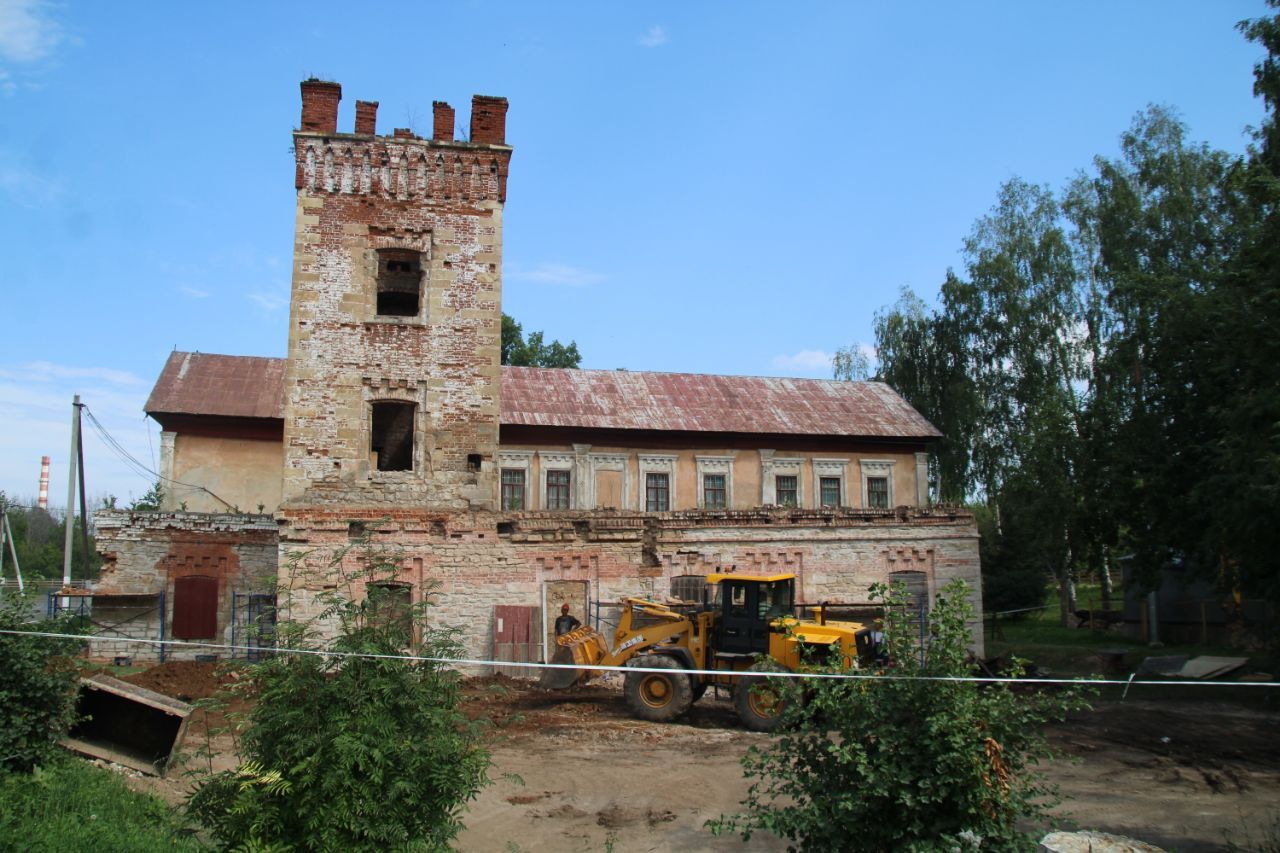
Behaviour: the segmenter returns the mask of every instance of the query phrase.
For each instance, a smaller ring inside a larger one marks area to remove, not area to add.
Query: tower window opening
[[[383,401],[372,404],[370,449],[373,464],[377,471],[413,471],[414,426],[416,404],[407,402]]]
[[[422,280],[421,257],[417,252],[402,250],[380,250],[378,254],[377,287],[377,300],[376,313],[380,316],[391,316],[414,317],[419,315],[421,306],[421,284]]]

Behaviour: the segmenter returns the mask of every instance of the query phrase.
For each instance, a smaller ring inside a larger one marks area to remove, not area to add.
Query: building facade
[[[471,656],[543,653],[546,613],[565,603],[586,616],[603,616],[623,596],[685,597],[703,574],[722,569],[795,572],[801,601],[860,604],[874,581],[906,580],[924,605],[953,576],[969,580],[981,611],[976,528],[967,513],[928,505],[927,451],[939,433],[887,386],[877,383],[501,366],[502,215],[512,148],[505,143],[506,100],[476,96],[467,141],[454,140],[454,110],[437,101],[430,140],[403,129],[376,135],[376,102],[357,102],[354,133],[338,133],[339,85],[315,80],[302,83],[302,121],[294,136],[297,201],[288,355],[284,360],[174,352],[146,405],[162,431],[162,473],[171,484],[160,513],[145,517],[111,513],[99,518],[101,549],[114,555],[99,591],[138,586],[152,568],[166,591],[169,622],[191,626],[181,591],[159,569],[180,564],[210,517],[247,517],[256,532],[268,518],[275,523],[273,572],[230,573],[213,566],[201,606],[214,599],[225,613],[198,623],[223,639],[238,617],[224,606],[233,585],[257,595],[278,584],[282,610],[295,619],[318,617],[337,577],[352,581],[346,595],[368,595],[360,569],[372,544],[391,556],[395,569],[377,582],[411,605],[433,596],[432,621],[458,628]]]

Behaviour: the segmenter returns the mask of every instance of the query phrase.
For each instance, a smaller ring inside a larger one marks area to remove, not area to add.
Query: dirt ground
[[[678,724],[651,724],[630,719],[617,686],[605,684],[555,694],[506,677],[469,680],[465,710],[471,718],[491,721],[492,782],[471,805],[457,848],[463,851],[588,851],[785,850],[784,842],[756,835],[746,847],[736,838],[713,838],[702,824],[736,808],[748,789],[738,762],[747,748],[768,738],[737,728],[730,704],[709,694]],[[1133,701],[1104,703],[1048,730],[1049,741],[1067,756],[1045,767],[1068,801],[1060,810],[1071,826],[1122,834],[1177,851],[1222,850],[1231,842],[1245,849],[1255,847],[1280,815],[1280,711],[1202,701]],[[236,680],[206,664],[170,663],[125,679],[179,698],[199,699]],[[163,779],[129,774],[133,785],[178,803],[191,782],[178,766]],[[194,754],[207,741],[198,711],[187,736],[185,766],[207,767],[209,759]],[[215,769],[234,765],[229,738],[213,739]]]

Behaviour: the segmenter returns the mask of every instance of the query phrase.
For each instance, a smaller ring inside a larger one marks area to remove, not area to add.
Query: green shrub
[[[70,658],[79,648],[80,640],[0,633],[0,771],[27,773],[51,757],[59,740],[74,722],[78,674]],[[0,595],[0,631],[76,632],[72,620],[63,618],[32,620],[31,600],[25,597]]]
[[[459,657],[460,648],[449,633],[427,628],[423,604],[405,609],[399,601],[351,596],[364,585],[345,575],[342,596],[333,596],[319,621],[338,628],[335,640],[324,648],[341,653],[388,655],[384,658],[336,657],[314,654],[280,654],[254,667],[248,680],[258,695],[241,742],[245,761],[237,771],[214,774],[200,785],[188,802],[189,812],[225,845],[312,850],[445,850],[461,828],[460,811],[487,781],[488,756],[478,745],[479,734],[459,712],[459,675],[434,661],[400,659],[407,638],[418,634],[417,655],[435,658]],[[311,625],[284,622],[279,627],[281,644],[303,652],[321,649]],[[372,555],[364,582],[394,578],[395,560]],[[329,572],[342,573],[341,553],[328,564]]]
[[[169,808],[156,798],[128,790],[123,781],[112,773],[70,756],[58,756],[31,774],[0,774],[0,850],[22,850],[31,853],[59,853],[72,850],[119,851],[196,851],[204,848],[186,834]]]
[[[1076,692],[1017,693],[1006,684],[982,685],[973,682],[877,678],[856,680],[778,680],[787,702],[783,726],[766,747],[750,749],[742,762],[750,784],[745,813],[722,818],[709,824],[714,833],[739,832],[746,841],[757,831],[768,831],[796,843],[799,850],[1029,850],[1018,821],[1042,816],[1055,797],[1031,765],[1047,753],[1039,724],[1084,704]],[[886,604],[885,635],[893,665],[886,673],[893,676],[965,676],[971,674],[968,651],[972,610],[967,585],[955,580],[937,595],[924,644],[905,604],[905,590],[873,587],[872,596]]]

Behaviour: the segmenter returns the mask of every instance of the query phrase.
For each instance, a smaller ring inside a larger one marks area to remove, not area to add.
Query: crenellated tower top
[[[507,99],[480,95],[473,96],[469,140],[455,140],[454,110],[447,102],[433,101],[433,133],[429,140],[406,128],[396,128],[390,136],[379,137],[376,132],[377,101],[357,101],[354,133],[339,133],[336,126],[342,91],[339,83],[309,79],[301,83],[302,104],[300,128],[295,132],[296,188],[315,195],[334,193],[455,201],[486,200],[504,201],[511,149],[505,142]]]

